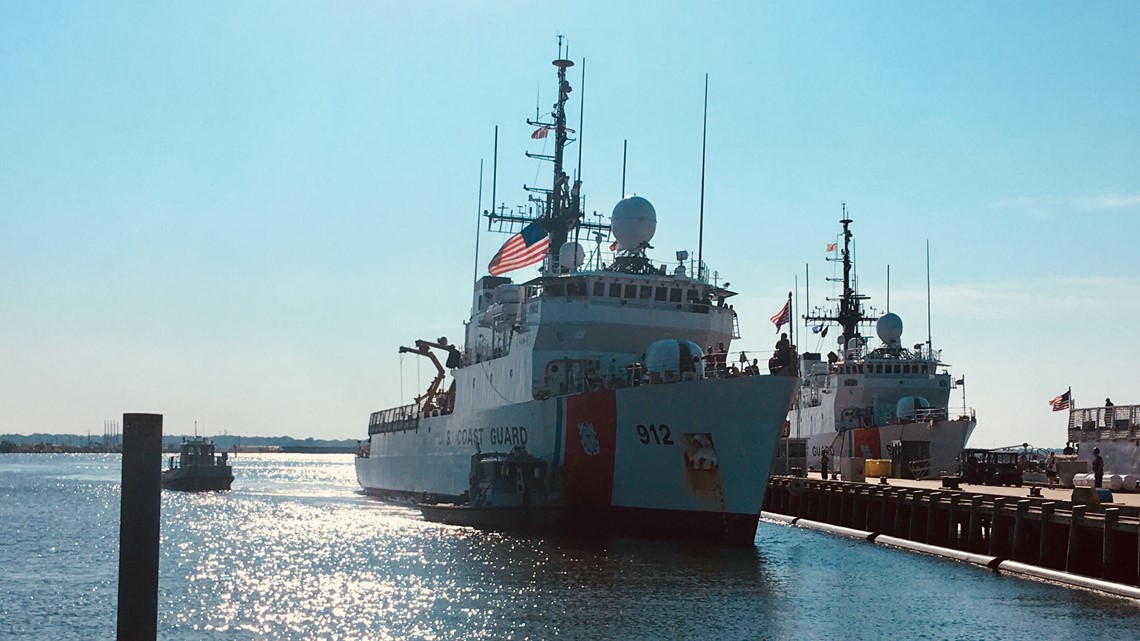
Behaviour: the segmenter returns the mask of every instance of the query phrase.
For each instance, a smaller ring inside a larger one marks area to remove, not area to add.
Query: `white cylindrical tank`
[[[1122,477],[1123,488],[1121,489],[1126,492],[1135,492],[1140,484],[1140,475],[1134,474],[1127,474]]]
[[[1123,489],[1123,478],[1118,474],[1105,474],[1102,478],[1102,487],[1106,488],[1113,491],[1119,491]]]
[[[1094,475],[1091,473],[1077,473],[1073,475],[1073,487],[1094,487]]]

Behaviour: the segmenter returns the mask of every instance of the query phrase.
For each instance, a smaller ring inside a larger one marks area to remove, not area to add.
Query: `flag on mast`
[[[547,137],[550,130],[545,126],[538,129],[531,134],[531,139],[544,139]]]
[[[550,239],[545,229],[537,222],[533,222],[507,240],[490,262],[488,268],[491,275],[496,276],[541,262],[549,249]]]
[[[837,243],[829,243],[826,247],[826,251],[828,252],[832,252],[836,251],[837,247]]]
[[[1070,407],[1071,401],[1071,389],[1062,394],[1057,396],[1050,401],[1051,406],[1053,411],[1059,411],[1071,408]]]
[[[790,323],[791,317],[791,300],[789,299],[777,314],[771,317],[771,322],[773,322],[776,327],[776,331],[779,332],[781,327],[785,324]]]

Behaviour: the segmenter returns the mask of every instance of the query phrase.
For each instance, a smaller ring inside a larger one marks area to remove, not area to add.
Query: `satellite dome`
[[[568,270],[574,270],[579,267],[584,263],[585,253],[583,247],[578,243],[573,241],[569,241],[560,246],[558,260],[561,267]]]
[[[877,321],[876,328],[877,334],[881,341],[889,345],[898,345],[903,331],[903,323],[900,317],[893,313],[886,313]]]
[[[648,243],[654,235],[656,228],[656,213],[654,208],[648,200],[638,196],[630,196],[619,201],[612,211],[611,222],[612,231],[620,247],[626,250],[633,251],[639,249],[643,243]]]
[[[651,379],[662,382],[673,382],[685,379],[685,373],[691,373],[695,377],[701,377],[704,373],[703,353],[699,345],[691,341],[676,339],[663,339],[655,341],[649,345],[645,353],[645,365]]]

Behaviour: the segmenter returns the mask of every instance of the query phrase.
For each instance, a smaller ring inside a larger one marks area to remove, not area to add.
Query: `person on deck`
[[[1102,488],[1102,483],[1104,468],[1104,462],[1100,454],[1099,448],[1094,448],[1093,453],[1094,457],[1092,463],[1092,468],[1094,476],[1094,488]]]
[[[821,467],[822,478],[825,480],[828,478],[830,458],[826,450],[822,452],[820,463]]]
[[[1055,485],[1057,481],[1057,463],[1054,452],[1050,451],[1045,461],[1045,469],[1047,480],[1047,484],[1050,488]]]

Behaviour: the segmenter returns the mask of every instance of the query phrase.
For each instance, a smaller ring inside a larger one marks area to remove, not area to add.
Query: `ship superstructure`
[[[958,453],[964,448],[976,424],[973,410],[965,407],[950,409],[950,394],[956,383],[930,341],[907,347],[902,344],[903,322],[899,315],[889,312],[875,318],[865,311],[864,303],[868,298],[856,291],[852,260],[850,218],[842,218],[842,246],[838,248],[842,270],[842,293],[831,311],[817,310],[804,316],[805,323],[825,335],[828,328],[838,328],[837,349],[824,356],[816,352],[799,355],[798,365],[801,385],[789,417],[787,438],[781,443],[781,466],[820,469],[822,453],[827,453],[835,470],[844,458],[893,459],[893,474],[908,478],[934,476],[955,471]],[[873,323],[880,345],[872,349],[862,329]]]
[[[534,225],[540,225],[548,243],[538,277],[520,283],[500,274],[481,277],[475,284],[475,301],[461,347],[440,338],[400,349],[432,359],[438,373],[427,391],[410,404],[373,413],[369,422],[369,441],[356,458],[357,479],[367,493],[391,497],[461,500],[470,495],[470,461],[473,453],[523,450],[546,461],[542,490],[548,501],[564,506],[566,526],[664,536],[752,543],[773,456],[795,383],[790,377],[731,375],[709,348],[722,355],[739,332],[734,310],[724,302],[735,293],[708,280],[706,268],[679,252],[676,263],[655,263],[647,255],[656,226],[656,211],[644,197],[624,197],[614,209],[609,225],[583,221],[581,180],[571,181],[563,166],[563,150],[571,141],[564,108],[572,89],[565,75],[572,61],[555,59],[559,91],[550,122],[529,121],[555,140],[553,155],[530,155],[554,162],[551,189],[531,188],[530,210],[488,212],[488,221],[526,240],[511,239],[521,256],[536,244]],[[611,232],[615,240],[607,263],[599,251],[588,264],[578,235],[592,232],[597,246]],[[490,271],[502,269],[498,254]],[[447,354],[443,365],[435,354]]]

